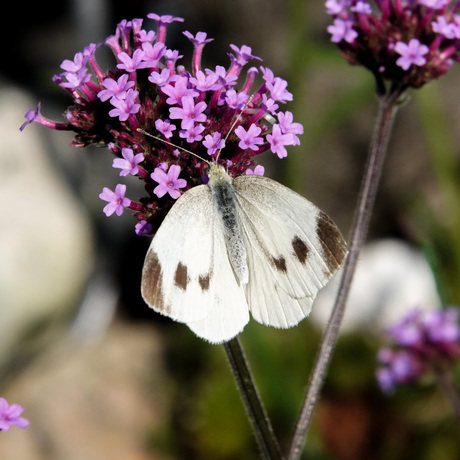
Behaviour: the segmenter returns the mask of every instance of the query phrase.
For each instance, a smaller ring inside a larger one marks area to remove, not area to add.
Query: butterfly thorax
[[[230,261],[240,283],[247,284],[249,278],[247,262],[247,254],[240,231],[240,224],[237,217],[237,205],[235,192],[232,179],[221,165],[214,164],[209,167],[208,173],[209,181],[207,185],[210,189],[216,209],[221,219],[225,237],[227,250]]]

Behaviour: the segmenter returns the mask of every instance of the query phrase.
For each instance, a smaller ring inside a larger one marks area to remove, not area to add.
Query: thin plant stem
[[[278,460],[282,459],[281,449],[274,433],[271,423],[265,410],[251,374],[242,346],[237,337],[223,344],[240,393],[249,417],[252,426],[263,458],[269,460]]]
[[[451,374],[447,371],[439,371],[435,373],[439,385],[444,392],[451,406],[457,423],[460,430],[460,396],[455,387],[453,383]]]
[[[379,114],[377,119],[359,196],[350,238],[349,252],[344,265],[340,286],[330,318],[326,327],[304,401],[289,448],[287,458],[289,460],[296,460],[300,458],[305,440],[306,434],[311,421],[313,412],[324,380],[343,315],[347,299],[358,260],[359,253],[366,236],[378,186],[390,136],[393,120],[399,105],[398,101],[401,93],[390,93],[380,98]]]

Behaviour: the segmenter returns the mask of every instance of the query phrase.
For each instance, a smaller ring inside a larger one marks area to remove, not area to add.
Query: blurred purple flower
[[[332,42],[337,43],[343,57],[353,64],[359,64],[370,70],[376,79],[379,93],[384,94],[386,90],[385,81],[389,81],[391,90],[402,92],[408,87],[418,88],[446,73],[453,63],[460,60],[460,29],[459,20],[460,2],[448,0],[380,0],[372,3],[362,0],[327,0],[325,4],[327,13],[332,16],[333,24],[328,27]]]
[[[451,307],[447,309],[435,309],[427,311],[412,310],[397,323],[387,329],[386,333],[393,342],[391,348],[386,346],[379,351],[377,359],[381,365],[376,374],[380,387],[385,391],[392,391],[397,385],[411,383],[416,381],[429,372],[443,372],[449,369],[460,357],[460,328],[458,323],[459,313],[458,309]]]

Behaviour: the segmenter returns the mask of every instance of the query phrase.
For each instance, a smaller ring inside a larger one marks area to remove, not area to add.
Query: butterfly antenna
[[[233,131],[236,125],[240,120],[241,119],[244,112],[251,102],[254,96],[255,95],[250,95],[244,106],[238,115],[233,122],[228,131],[224,139],[225,144],[227,140],[230,135]],[[219,157],[222,149],[223,148],[219,149],[218,153],[216,157],[216,162]]]
[[[137,128],[137,131],[146,136],[150,137],[163,143],[171,146],[191,155],[192,155],[211,166],[211,163],[207,160],[203,158],[195,153],[189,150],[175,144],[159,137],[152,134],[140,128]]]
[[[140,128],[137,128],[137,131],[146,136],[150,137],[163,143],[171,146],[189,154],[194,156],[209,165],[211,165],[211,162],[205,159],[193,152],[166,140],[152,134]],[[233,131],[236,125],[240,120],[244,112],[251,102],[254,96],[255,95],[250,95],[244,106],[238,115],[233,122],[226,135],[224,141],[226,142],[228,138]],[[219,150],[215,160],[217,162],[221,152],[222,148]]]

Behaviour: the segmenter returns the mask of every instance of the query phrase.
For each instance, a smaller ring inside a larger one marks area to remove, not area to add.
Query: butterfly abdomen
[[[236,213],[236,197],[230,176],[225,172],[224,168],[218,165],[211,165],[209,173],[209,185],[217,211],[220,216],[223,227],[229,259],[240,283],[247,284],[249,279],[247,260],[247,253],[242,238],[239,224]]]

